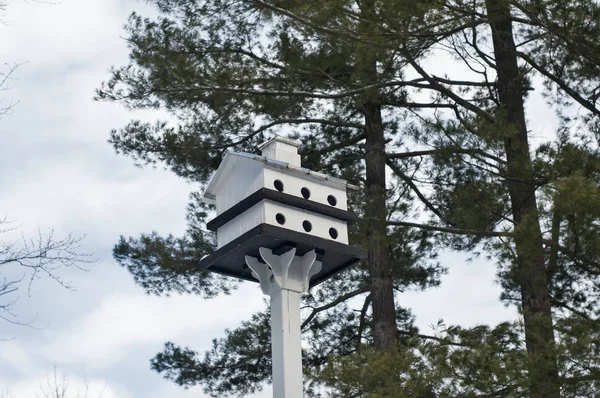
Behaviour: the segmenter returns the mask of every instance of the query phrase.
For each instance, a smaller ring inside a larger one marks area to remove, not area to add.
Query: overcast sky
[[[58,5],[12,0],[0,26],[0,62],[23,63],[15,73],[11,90],[2,95],[19,102],[13,113],[0,120],[0,213],[22,226],[19,232],[29,235],[53,227],[59,237],[71,232],[86,236],[81,250],[94,254],[98,261],[90,266],[90,272],[65,271],[61,274],[78,288],[74,291],[66,290],[50,280],[37,280],[29,296],[24,290],[16,307],[21,320],[35,319],[36,329],[0,323],[0,339],[13,339],[0,342],[0,391],[9,389],[16,398],[32,397],[55,366],[68,374],[73,393],[86,377],[95,395],[104,389],[103,398],[152,397],[204,397],[200,388],[184,390],[163,379],[149,368],[149,360],[161,349],[164,342],[171,341],[202,351],[209,347],[211,340],[265,306],[258,285],[246,283],[231,296],[207,301],[191,296],[149,297],[111,257],[111,248],[120,235],[134,236],[155,230],[162,234],[181,234],[185,227],[184,213],[188,195],[194,188],[166,171],[136,168],[129,159],[115,154],[106,142],[111,128],[121,127],[133,116],[117,105],[92,102],[94,90],[108,75],[108,67],[125,63],[127,54],[122,28],[130,12],[148,7],[136,1],[100,0],[64,0]],[[495,267],[492,262],[478,261],[468,264],[459,255],[449,254],[440,259],[451,270],[443,279],[442,287],[419,293],[406,293],[400,297],[402,305],[412,308],[422,329],[442,318],[449,324],[496,323],[514,317],[514,309],[506,309],[498,300],[500,290],[494,282]],[[553,127],[546,110],[541,106],[536,111],[542,122],[533,133],[544,135]],[[272,395],[268,386],[258,398]],[[158,115],[149,113],[142,116],[152,121]]]

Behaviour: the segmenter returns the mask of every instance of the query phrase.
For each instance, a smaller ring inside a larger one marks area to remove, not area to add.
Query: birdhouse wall
[[[240,236],[254,227],[262,223],[265,223],[265,208],[262,201],[260,202],[250,208],[232,220],[217,229],[217,239],[218,249]]]
[[[275,182],[280,181],[283,188],[282,192],[291,195],[303,198],[303,188],[307,189],[309,194],[308,200],[316,202],[343,210],[347,210],[347,199],[346,188],[334,185],[326,180],[319,180],[313,177],[292,171],[285,172],[279,169],[264,168],[264,187],[266,188],[279,190]],[[331,197],[334,198],[333,202]]]
[[[275,202],[265,201],[265,217],[266,223],[330,240],[336,241],[341,243],[348,244],[347,222],[343,221],[320,214],[290,206]],[[335,229],[333,237],[330,233],[331,229]]]
[[[228,180],[218,187],[217,201],[216,202],[217,214],[220,214],[258,190],[263,188],[264,180],[263,173],[264,165],[258,162],[241,159],[234,163],[232,168],[227,171]]]
[[[219,248],[225,245],[261,223],[265,223],[303,233],[334,241],[348,245],[348,238],[347,223],[343,221],[316,213],[290,206],[267,200],[263,200],[250,208],[240,215],[217,229],[218,245]]]

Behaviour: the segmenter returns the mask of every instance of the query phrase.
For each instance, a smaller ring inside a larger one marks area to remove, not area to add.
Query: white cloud
[[[225,296],[210,300],[205,300],[195,297],[176,295],[168,298],[147,296],[133,293],[112,295],[105,298],[100,305],[81,319],[76,319],[60,333],[60,337],[49,346],[44,355],[62,362],[85,362],[96,368],[105,368],[126,357],[130,352],[147,345],[160,346],[164,342],[170,340],[178,341],[195,337],[196,341],[194,348],[202,349],[212,337],[221,334],[226,327],[233,327],[241,320],[247,318],[253,313],[263,308],[260,292],[257,286],[248,284],[231,296]]]
[[[0,361],[15,371],[21,373],[31,373],[37,370],[37,368],[33,362],[31,353],[17,341],[0,341],[2,347],[0,351]]]
[[[65,66],[89,64],[89,60],[99,60],[108,52],[123,51],[122,40],[119,40],[129,10],[119,7],[118,1],[80,0],[64,0],[57,4],[44,4],[40,2],[17,1],[11,2],[4,20],[7,24],[0,27],[0,32],[8,36],[10,40],[3,40],[0,51],[9,55],[16,55],[14,62],[27,61],[38,67],[48,68],[54,66],[57,73],[64,73]],[[132,3],[132,7],[144,7],[141,3]]]

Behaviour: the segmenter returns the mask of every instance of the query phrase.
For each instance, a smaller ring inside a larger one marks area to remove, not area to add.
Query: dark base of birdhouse
[[[245,262],[245,255],[253,256],[262,261],[258,251],[261,246],[272,249],[275,254],[281,254],[296,246],[296,255],[301,256],[314,249],[317,253],[317,259],[323,263],[321,272],[313,276],[310,281],[310,287],[322,282],[366,257],[366,251],[360,248],[267,224],[260,224],[224,246],[199,262],[200,267],[211,271],[249,281],[258,282],[252,275],[250,270]]]

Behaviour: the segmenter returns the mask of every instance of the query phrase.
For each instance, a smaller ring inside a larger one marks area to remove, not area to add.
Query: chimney
[[[267,158],[285,162],[291,165],[300,167],[301,156],[298,153],[298,148],[303,144],[299,141],[277,136],[274,137],[274,138],[261,144],[258,148],[262,151],[262,156]]]

